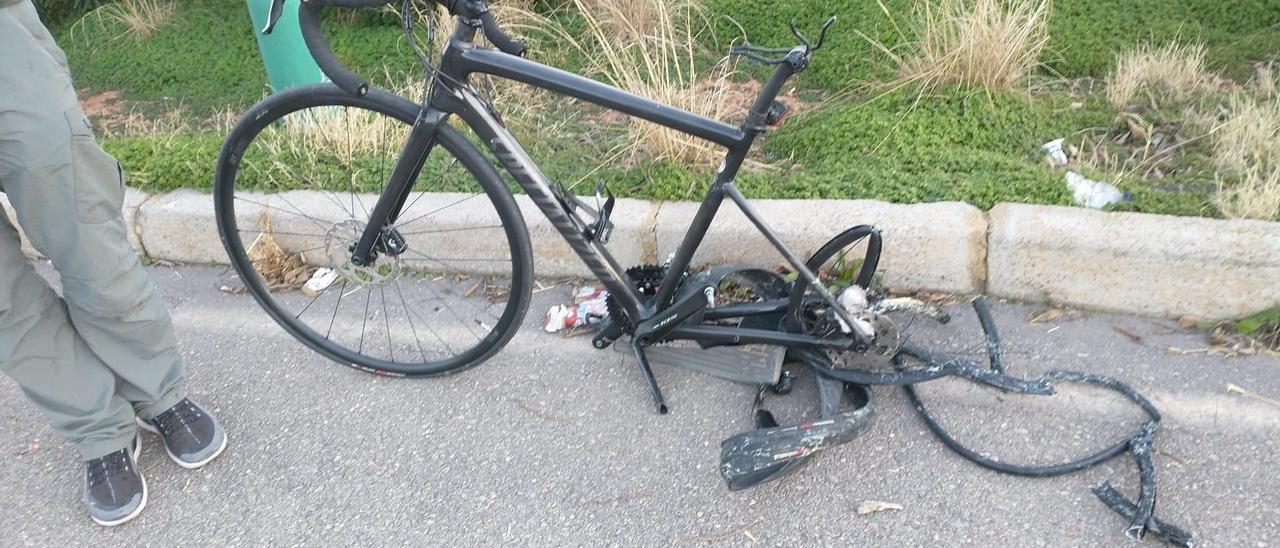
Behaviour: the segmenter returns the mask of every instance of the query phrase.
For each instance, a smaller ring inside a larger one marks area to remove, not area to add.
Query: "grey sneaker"
[[[202,407],[185,398],[173,406],[147,422],[138,417],[138,423],[143,429],[160,435],[165,444],[166,452],[173,461],[183,468],[192,469],[201,467],[213,460],[223,452],[227,444],[227,438],[223,429],[214,416]]]
[[[91,519],[96,523],[103,526],[114,526],[127,522],[141,513],[147,503],[147,486],[141,473],[137,468],[136,460],[141,451],[141,439],[139,435],[129,447],[99,458],[88,461],[84,494],[83,499],[88,507]]]

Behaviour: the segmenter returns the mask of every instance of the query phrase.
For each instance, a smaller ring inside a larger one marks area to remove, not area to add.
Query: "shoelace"
[[[109,478],[117,474],[130,471],[130,464],[127,452],[123,450],[100,458],[90,462],[89,467],[89,483],[91,486],[99,484],[105,481]]]
[[[185,400],[172,409],[163,413],[155,418],[153,422],[163,435],[167,436],[177,430],[193,422],[201,417],[201,411],[190,402]]]

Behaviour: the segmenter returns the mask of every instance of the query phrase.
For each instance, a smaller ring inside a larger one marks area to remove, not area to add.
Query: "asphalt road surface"
[[[1065,478],[1029,479],[986,471],[946,450],[924,427],[899,389],[875,388],[876,421],[859,439],[821,454],[793,477],[743,492],[729,492],[717,472],[719,441],[746,429],[752,388],[661,366],[657,371],[673,413],[659,417],[629,355],[591,349],[588,337],[564,338],[537,329],[543,312],[569,295],[567,284],[537,294],[523,329],[506,349],[481,367],[447,379],[384,379],[330,363],[289,338],[246,296],[219,292],[226,270],[206,267],[156,268],[151,272],[171,306],[189,370],[191,395],[219,414],[231,436],[228,452],[203,470],[185,471],[167,460],[157,439],[150,436],[140,464],[151,488],[148,509],[134,522],[109,530],[92,525],[79,501],[83,471],[73,449],[54,435],[12,382],[0,381],[0,545],[748,545],[1137,546],[1122,535],[1126,522],[1095,499],[1089,489],[1108,480],[1133,497],[1137,471],[1128,457]],[[1026,321],[1036,307],[996,302],[995,314],[1008,344],[1010,373],[1029,377],[1057,367],[1115,375],[1150,397],[1165,414],[1155,454],[1160,489],[1156,515],[1195,533],[1203,546],[1280,546],[1280,406],[1226,391],[1229,382],[1270,398],[1280,398],[1280,358],[1168,353],[1167,348],[1202,349],[1204,337],[1161,320],[1073,312],[1043,323]],[[947,379],[920,389],[949,428],[964,442],[1011,462],[1049,463],[1129,437],[1142,417],[1116,395],[1076,388],[1050,399],[1005,396]],[[960,304],[949,327],[917,326],[913,338],[952,352],[975,352],[980,334],[972,313]],[[809,404],[800,396],[780,402],[781,415],[797,422]],[[861,515],[856,510],[865,501],[895,502],[904,509]]]

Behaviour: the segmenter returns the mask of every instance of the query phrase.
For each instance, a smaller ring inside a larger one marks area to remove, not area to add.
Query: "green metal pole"
[[[260,32],[267,22],[271,0],[247,0],[253,26],[253,31],[259,46],[271,88],[277,92],[299,85],[324,82],[326,79],[307,49],[298,25],[298,12],[299,0],[287,0],[283,5],[283,13],[270,35],[264,35]]]

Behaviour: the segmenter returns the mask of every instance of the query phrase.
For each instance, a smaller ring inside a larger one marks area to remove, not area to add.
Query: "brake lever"
[[[261,32],[264,35],[270,35],[278,21],[282,15],[284,0],[273,0],[269,8],[267,22]]]
[[[790,54],[797,48],[770,48],[746,44],[730,47],[730,54],[742,56],[754,61],[769,65],[780,64],[787,61]],[[793,34],[801,43],[804,48],[803,53],[806,55],[818,50],[824,45],[828,31],[837,21],[837,16],[832,15],[822,26],[818,40],[816,44],[812,43],[797,27],[794,19],[789,21],[788,25]],[[767,57],[771,54],[787,54],[780,57]]]
[[[813,44],[797,27],[794,19],[788,22],[790,29],[795,37],[800,40],[808,52],[816,51],[823,46],[829,29],[834,25],[838,17],[834,15],[827,19],[821,28],[819,38],[817,43]]]

